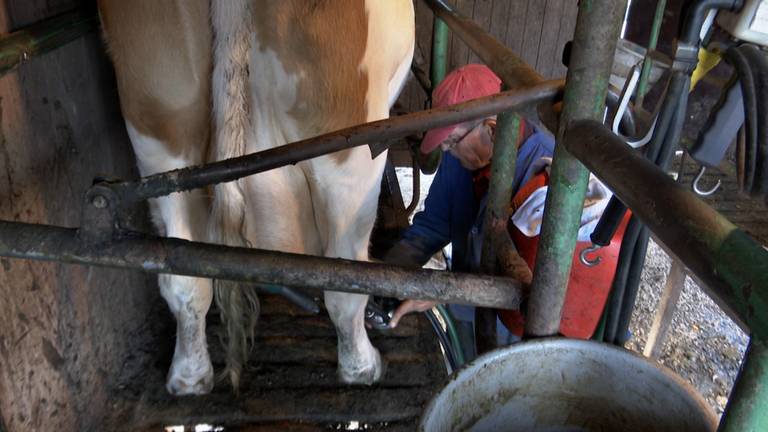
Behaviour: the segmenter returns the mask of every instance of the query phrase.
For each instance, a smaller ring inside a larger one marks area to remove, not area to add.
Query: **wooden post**
[[[671,324],[686,277],[686,270],[683,264],[678,260],[673,258],[671,268],[667,278],[665,286],[660,299],[656,314],[643,351],[644,356],[656,359],[659,358],[663,347],[664,340]]]

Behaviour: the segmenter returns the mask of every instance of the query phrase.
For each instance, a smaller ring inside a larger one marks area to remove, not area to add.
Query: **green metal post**
[[[725,413],[722,418],[719,430],[723,432],[760,432],[768,430],[768,346],[763,340],[753,337],[751,341],[739,376],[730,397]]]
[[[435,16],[433,26],[433,41],[431,67],[431,80],[433,88],[437,86],[444,78],[447,72],[447,58],[449,29],[444,21]]]
[[[483,273],[490,274],[495,272],[496,261],[494,233],[497,226],[505,233],[509,213],[517,154],[517,144],[519,139],[520,117],[516,114],[509,112],[499,114],[491,168],[491,173],[487,205],[484,217],[483,234],[483,245],[481,265]]]
[[[443,79],[447,73],[447,57],[449,30],[445,22],[437,17],[435,17],[433,27],[432,55],[430,73],[432,92]],[[427,155],[419,154],[420,156],[418,163],[422,172],[430,174],[436,171],[441,159],[441,151],[439,148]]]
[[[623,18],[626,8],[626,0],[594,0],[580,2],[574,39],[573,51],[567,75],[563,109],[560,122],[546,202],[526,324],[526,335],[536,337],[552,336],[558,333],[561,317],[588,179],[588,172],[581,163],[568,152],[562,144],[565,132],[570,123],[577,120],[602,118],[608,83]]]
[[[656,49],[667,1],[665,0],[659,0],[656,9],[646,54],[643,64],[640,78],[637,89],[637,106],[642,106],[644,98],[648,91],[647,87],[653,62],[650,56],[651,51]]]
[[[32,57],[51,51],[68,43],[98,28],[98,18],[94,15],[76,11],[66,13],[40,22],[23,29],[4,36],[0,40],[0,76],[12,70],[21,63],[28,61]]]
[[[494,274],[496,270],[496,236],[505,235],[510,206],[517,154],[517,144],[519,139],[520,117],[512,112],[499,113],[493,153],[488,199],[484,217],[483,230],[483,248],[481,258],[481,271],[486,274]],[[496,313],[494,309],[476,308],[476,321],[475,326],[478,354],[482,354],[496,347]]]

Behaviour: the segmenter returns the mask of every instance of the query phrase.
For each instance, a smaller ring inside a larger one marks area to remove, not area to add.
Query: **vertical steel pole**
[[[642,106],[644,98],[648,90],[647,87],[653,62],[650,55],[652,51],[656,49],[666,6],[667,0],[658,0],[653,22],[646,54],[643,64],[640,78],[637,89],[637,106]]]
[[[481,260],[481,271],[486,274],[494,274],[496,270],[496,251],[495,238],[497,234],[506,235],[506,229],[510,206],[517,154],[517,144],[519,139],[520,123],[520,117],[510,111],[499,114],[491,168],[490,183],[488,193],[488,199],[483,222],[483,246]],[[477,307],[475,315],[475,331],[478,354],[482,354],[496,347],[496,310]]]
[[[431,67],[431,80],[433,89],[443,80],[447,72],[447,58],[449,29],[445,22],[439,18],[435,16],[433,27],[433,37]]]
[[[432,52],[430,72],[432,91],[440,84],[447,74],[447,62],[449,31],[448,27],[444,21],[435,16],[433,24],[432,47]],[[421,171],[427,173],[434,173],[437,169],[440,163],[442,154],[439,148],[427,155],[420,155],[418,162]]]
[[[561,317],[588,179],[588,170],[562,146],[565,131],[571,122],[584,119],[601,119],[617,42],[627,4],[627,0],[580,0],[572,54],[567,75],[563,109],[560,122],[546,203],[526,325],[526,335],[534,337],[557,335]]]
[[[485,212],[483,230],[484,228],[482,259],[481,265],[483,273],[494,273],[496,258],[494,243],[494,228],[498,226],[505,233],[509,213],[517,154],[517,144],[519,139],[520,125],[520,116],[510,112],[503,112],[498,117],[498,123],[491,167],[491,173],[487,205]]]
[[[768,430],[768,346],[763,340],[753,336],[751,341],[740,373],[729,400],[728,405],[720,423],[719,430],[725,432],[755,432]]]

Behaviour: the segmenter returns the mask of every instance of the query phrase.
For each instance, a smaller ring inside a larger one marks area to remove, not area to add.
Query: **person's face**
[[[463,167],[469,170],[475,170],[484,167],[490,163],[493,150],[493,144],[496,121],[493,119],[487,119],[477,124],[464,124],[457,126],[448,138],[441,143],[442,150],[449,152],[460,161]]]

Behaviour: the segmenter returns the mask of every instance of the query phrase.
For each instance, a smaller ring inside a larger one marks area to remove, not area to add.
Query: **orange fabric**
[[[610,244],[590,255],[602,257],[602,262],[594,267],[586,267],[579,261],[579,253],[586,247],[590,246],[590,242],[578,242],[573,258],[571,271],[559,333],[567,337],[585,339],[591,338],[598,324],[615,274],[621,242],[630,215],[628,211]],[[528,237],[521,233],[511,222],[509,228],[510,234],[519,252],[530,268],[534,268],[539,237]],[[544,171],[534,177],[520,189],[513,199],[513,206],[515,210],[536,190],[548,183],[548,175]],[[522,336],[524,327],[524,318],[519,311],[500,310],[499,317],[511,333]]]

